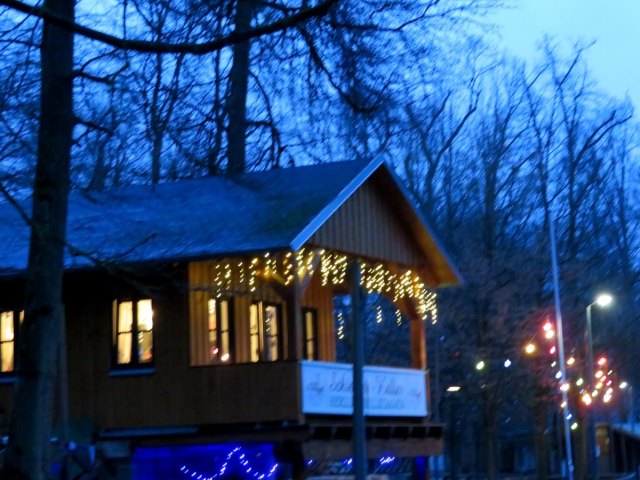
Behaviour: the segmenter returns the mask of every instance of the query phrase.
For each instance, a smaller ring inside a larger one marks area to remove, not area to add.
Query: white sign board
[[[423,417],[427,415],[426,383],[426,372],[419,370],[366,366],[363,373],[364,391],[364,413],[369,416],[392,416]],[[302,390],[302,413],[314,414],[352,415],[353,411],[353,395],[352,391],[353,377],[352,365],[312,361],[302,361],[301,366]]]

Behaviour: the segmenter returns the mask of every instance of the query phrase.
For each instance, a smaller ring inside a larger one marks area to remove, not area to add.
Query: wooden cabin
[[[66,330],[69,425],[90,425],[91,439],[112,455],[152,446],[255,442],[272,445],[279,460],[298,465],[315,461],[340,460],[350,456],[352,417],[351,365],[336,362],[337,329],[334,317],[334,294],[351,290],[349,268],[355,261],[360,266],[362,290],[386,296],[410,323],[410,339],[399,347],[411,351],[411,368],[365,366],[365,406],[368,456],[421,458],[442,452],[442,426],[431,424],[426,365],[426,327],[436,318],[435,288],[458,283],[459,275],[389,167],[384,162],[343,162],[243,174],[235,178],[214,177],[147,186],[133,186],[100,193],[75,191],[70,198],[64,301],[66,314]],[[29,230],[11,205],[0,205],[0,228],[5,232],[0,247],[0,405],[7,419],[11,408],[15,343],[20,341],[21,303]]]

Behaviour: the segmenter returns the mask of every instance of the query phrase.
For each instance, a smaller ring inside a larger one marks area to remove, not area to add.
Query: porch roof
[[[377,160],[372,162],[350,161],[248,173],[235,177],[211,177],[149,185],[128,186],[103,192],[74,191],[70,194],[65,265],[67,269],[90,268],[105,262],[129,263],[202,259],[280,250],[298,250],[371,176],[381,179],[395,208],[400,207],[399,212],[424,254],[434,275],[436,285],[459,283],[459,274],[391,170],[384,162]],[[4,202],[0,207],[0,276],[13,276],[26,270],[29,239],[29,228],[13,205]],[[25,212],[30,212],[30,201],[21,204]]]

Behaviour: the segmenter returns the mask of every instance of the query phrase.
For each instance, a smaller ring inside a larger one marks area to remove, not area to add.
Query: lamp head
[[[599,294],[596,298],[595,303],[599,305],[601,307],[605,307],[611,304],[613,300],[613,298],[610,294],[604,293],[603,294]]]

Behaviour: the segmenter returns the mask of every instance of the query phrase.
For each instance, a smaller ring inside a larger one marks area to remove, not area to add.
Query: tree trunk
[[[233,51],[233,62],[230,73],[230,91],[227,103],[227,109],[229,121],[228,130],[228,155],[228,173],[237,174],[244,172],[246,168],[246,133],[247,127],[246,110],[250,57],[250,41],[234,44]],[[253,0],[237,0],[235,23],[235,32],[250,30],[253,8]]]
[[[21,328],[17,356],[15,390],[10,422],[9,443],[0,477],[4,479],[44,479],[49,477],[49,448],[60,326],[63,321],[62,298],[62,280],[72,133],[74,123],[72,93],[73,34],[69,31],[56,27],[44,21],[41,51],[41,76],[40,121],[38,140],[38,156],[34,181],[31,236],[26,285],[25,319]],[[75,0],[45,0],[44,10],[73,22]]]

